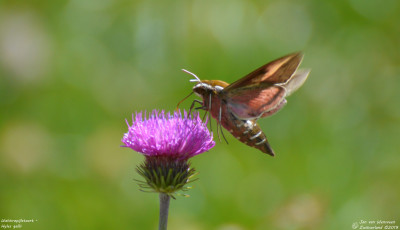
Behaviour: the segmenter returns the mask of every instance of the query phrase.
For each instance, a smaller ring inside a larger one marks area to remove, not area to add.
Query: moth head
[[[193,88],[193,92],[197,95],[201,97],[203,97],[203,95],[208,95],[213,92],[214,89],[213,88],[211,84],[208,80],[202,80],[193,73],[187,70],[183,69],[181,70],[189,74],[195,78],[193,79],[191,79],[190,82],[196,82],[196,83]]]
[[[193,87],[193,92],[197,95],[201,97],[203,97],[205,95],[209,95],[213,93],[214,91],[214,87],[212,87],[208,80],[204,80],[199,82]]]

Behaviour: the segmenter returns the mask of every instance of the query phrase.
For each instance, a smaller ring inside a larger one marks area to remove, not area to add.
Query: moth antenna
[[[200,82],[201,80],[193,73],[187,70],[183,69],[181,70],[193,76],[194,78],[195,76],[195,79],[191,79],[190,82]]]

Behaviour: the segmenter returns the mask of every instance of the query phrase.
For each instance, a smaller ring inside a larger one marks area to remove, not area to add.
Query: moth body
[[[238,140],[247,145],[258,149],[265,153],[273,156],[275,155],[269,144],[265,135],[255,120],[245,120],[237,118],[226,106],[226,101],[220,98],[224,88],[230,84],[217,80],[202,80],[201,82],[196,84],[193,88],[194,93],[201,97],[203,102],[203,108],[209,111],[212,117],[234,136]]]
[[[265,153],[273,156],[275,155],[267,140],[266,136],[257,123],[257,119],[269,116],[280,110],[287,103],[285,98],[298,89],[306,80],[310,71],[308,70],[297,70],[303,57],[302,53],[295,53],[280,58],[264,65],[250,73],[244,77],[231,84],[218,80],[201,80],[195,75],[185,70],[184,71],[195,77],[191,82],[197,82],[193,88],[193,92],[202,98],[202,105],[201,109],[208,111],[217,122],[217,133],[219,127],[223,127],[231,133],[237,139],[247,145],[258,149]]]

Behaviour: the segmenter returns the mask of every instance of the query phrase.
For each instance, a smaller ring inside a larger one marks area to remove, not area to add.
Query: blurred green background
[[[217,79],[232,82],[271,60],[296,51],[304,51],[305,57],[301,67],[313,69],[309,78],[301,89],[289,98],[286,107],[276,115],[259,121],[277,155],[272,158],[237,141],[227,133],[229,144],[217,141],[216,147],[209,152],[192,158],[192,164],[199,173],[189,198],[179,197],[171,202],[169,229],[201,230],[288,229],[351,229],[352,224],[361,220],[393,220],[400,226],[400,89],[400,0],[281,1],[209,0],[164,1],[106,0],[40,0],[22,1],[0,0],[0,219],[36,219],[35,223],[23,224],[22,229],[156,229],[158,220],[158,194],[139,192],[134,179],[140,179],[134,168],[144,159],[141,155],[129,149],[119,147],[123,133],[128,130],[124,120],[136,111],[158,109],[173,110],[178,102],[191,91],[190,77],[179,69],[185,68],[195,73],[202,79]],[[192,96],[180,106],[187,109],[196,97]]]

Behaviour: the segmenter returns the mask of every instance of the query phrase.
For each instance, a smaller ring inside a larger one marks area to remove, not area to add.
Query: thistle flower
[[[127,122],[129,129],[121,141],[126,145],[122,147],[128,147],[148,157],[165,157],[180,160],[185,160],[209,150],[215,145],[212,136],[202,121],[197,113],[190,115],[185,111],[183,117],[180,111],[176,112],[172,115],[170,113],[166,114],[163,110],[159,114],[157,110],[153,110],[152,114],[147,118],[142,119],[142,112],[136,114],[136,120],[132,114],[132,126]]]
[[[132,114],[132,126],[127,122],[128,127],[128,132],[124,134],[122,141],[125,147],[131,148],[145,156],[145,161],[137,167],[137,171],[146,181],[139,184],[140,187],[151,191],[160,193],[160,221],[159,229],[166,229],[169,203],[169,199],[179,190],[186,190],[190,187],[185,187],[195,173],[195,169],[191,168],[188,159],[211,149],[215,144],[212,135],[200,118],[198,113],[188,114],[185,110],[183,116],[179,110],[173,114],[153,110],[149,117],[143,116],[142,112],[137,113],[135,117]]]
[[[142,112],[136,113],[135,118],[132,114],[132,125],[127,124],[129,128],[127,133],[124,134],[122,141],[125,145],[122,147],[128,147],[146,156],[146,161],[137,168],[138,173],[144,177],[147,182],[139,184],[142,188],[146,188],[156,192],[166,193],[171,196],[178,190],[183,189],[185,190],[184,185],[190,182],[190,177],[194,176],[195,170],[190,168],[190,163],[186,162],[189,158],[202,153],[214,147],[215,143],[212,136],[205,125],[200,118],[198,113],[192,114],[188,114],[185,110],[183,117],[180,111],[176,112],[172,115],[163,111],[154,110],[148,117],[143,117]]]

